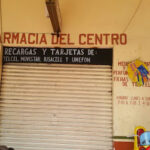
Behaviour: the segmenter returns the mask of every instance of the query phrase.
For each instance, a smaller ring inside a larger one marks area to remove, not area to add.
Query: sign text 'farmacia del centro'
[[[117,33],[91,33],[87,34],[83,33],[79,34],[78,35],[74,37],[70,34],[64,33],[59,34],[59,35],[47,33],[23,33],[5,32],[1,35],[0,36],[0,43],[7,44],[16,44],[21,45],[19,44],[28,45],[68,45],[92,45],[96,46],[107,45],[126,45],[127,43],[127,35],[124,33],[119,34]]]

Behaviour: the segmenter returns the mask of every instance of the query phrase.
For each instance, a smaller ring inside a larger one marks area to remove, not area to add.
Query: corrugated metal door
[[[111,66],[97,65],[75,65],[53,64],[25,64],[6,64],[3,66],[2,85],[1,89],[0,114],[1,119],[0,126],[0,143],[13,147],[17,150],[105,150],[112,150],[112,76],[112,70]]]

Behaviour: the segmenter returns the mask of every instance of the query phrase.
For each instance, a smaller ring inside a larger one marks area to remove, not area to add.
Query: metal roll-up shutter
[[[10,63],[3,65],[1,93],[0,108],[0,144],[16,148],[14,150],[112,150],[112,70],[111,66],[103,65],[88,65],[42,64],[22,64]]]

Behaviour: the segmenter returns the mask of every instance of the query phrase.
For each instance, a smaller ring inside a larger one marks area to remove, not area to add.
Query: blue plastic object
[[[140,145],[143,146],[149,146],[150,144],[150,132],[148,131],[149,132],[144,132],[144,133],[140,135]]]

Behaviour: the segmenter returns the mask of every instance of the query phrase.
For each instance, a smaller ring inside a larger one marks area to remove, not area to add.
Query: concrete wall
[[[116,78],[114,80],[114,98],[113,96],[114,104],[114,136],[123,136],[114,141],[123,141],[128,143],[122,143],[122,148],[127,149],[133,149],[133,145],[131,142],[134,140],[130,140],[128,137],[133,135],[134,128],[137,126],[143,126],[148,130],[150,130],[150,125],[149,127],[150,122],[149,115],[150,106],[149,102],[150,96],[149,90],[150,86],[149,81],[147,85],[146,85],[142,87],[134,87],[128,77],[127,80],[127,86],[123,86],[124,83],[121,81],[117,81]],[[117,46],[115,47],[114,58],[114,71],[118,70],[125,71],[126,71],[127,67],[123,65],[124,64],[119,62],[130,62],[136,59],[138,59],[142,61],[147,62],[148,67],[150,70],[150,53],[149,49],[150,49],[149,41],[150,37],[149,35],[150,31],[149,27],[150,23],[147,19],[150,15],[150,10],[149,10],[147,5],[149,5],[150,1],[146,1],[148,0],[142,2],[140,7],[133,19],[126,32],[128,36],[128,44],[125,46]],[[127,77],[126,75],[118,75],[114,72],[114,77]],[[126,140],[124,136],[126,136]],[[120,138],[124,138],[123,140]]]
[[[150,22],[149,20],[150,16],[150,12],[149,8],[150,2],[149,0],[144,0],[139,7],[138,6],[140,0],[92,0],[59,0],[62,18],[62,32],[71,34],[72,38],[76,43],[73,47],[82,47],[77,43],[77,38],[80,33],[122,33],[125,29],[128,37],[127,45],[122,46],[118,45],[84,45],[83,47],[114,47],[113,66],[114,71],[113,80],[114,80],[113,85],[113,109],[114,131],[114,138],[116,150],[123,150],[123,147],[129,150],[133,149],[133,140],[127,139],[123,136],[132,136],[135,126],[142,125],[150,131],[150,120],[148,116],[150,107],[148,103],[148,99],[150,99],[149,85],[146,87],[137,87],[133,86],[127,75],[124,75],[124,73],[118,75],[117,71],[127,71],[127,67],[124,65],[124,61],[128,63],[136,59],[139,59],[145,62],[150,62],[150,46],[149,42],[150,38]],[[3,18],[2,22],[3,28],[3,32],[19,32],[44,33],[49,33],[53,32],[51,24],[49,18],[46,17],[45,6],[44,0],[2,0],[2,12]],[[133,103],[137,97],[145,103],[138,104]],[[139,8],[136,14],[134,13],[137,7]],[[53,46],[49,44],[45,46]],[[67,44],[66,47],[70,47]],[[123,96],[127,98],[125,100]],[[135,16],[133,18],[133,13]]]
[[[0,81],[1,83],[1,78],[2,64],[2,45],[0,41]],[[1,36],[2,30],[2,23],[1,16],[3,15],[0,15],[0,34]],[[2,13],[1,10],[1,0],[0,3],[0,14]]]

